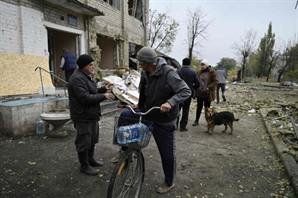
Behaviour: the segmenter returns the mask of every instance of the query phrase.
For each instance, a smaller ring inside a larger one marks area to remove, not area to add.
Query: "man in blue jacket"
[[[200,82],[198,77],[196,74],[195,69],[194,71],[191,67],[190,69],[190,59],[188,58],[184,58],[182,61],[182,68],[178,70],[177,71],[177,72],[181,79],[183,79],[186,83],[191,90],[192,88],[192,92],[196,92],[193,90],[195,90],[200,86]],[[190,97],[178,106],[180,111],[182,108],[182,117],[180,123],[180,132],[183,132],[188,131],[187,127],[186,127],[188,122],[189,110],[191,102],[192,97]],[[177,120],[177,127],[179,123],[179,117]]]
[[[221,89],[222,93],[222,97],[224,102],[226,102],[225,91],[226,89],[225,84],[226,86],[226,82],[227,76],[228,78],[227,72],[223,65],[221,64],[219,64],[217,70],[216,68],[216,73],[218,80],[217,88],[216,92],[217,100],[217,104],[219,104],[219,89]]]
[[[61,56],[60,72],[65,71],[65,78],[66,82],[68,82],[71,75],[74,73],[75,69],[77,69],[76,61],[76,57],[65,48],[63,48],[62,52],[64,53]]]

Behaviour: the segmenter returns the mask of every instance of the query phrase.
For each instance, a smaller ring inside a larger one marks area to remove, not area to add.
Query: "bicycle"
[[[146,115],[150,112],[155,109],[160,109],[160,107],[153,107],[146,112],[136,112],[131,106],[127,105],[120,105],[117,107],[121,108],[125,107],[130,109],[133,113],[140,116],[135,124],[131,124],[132,122],[130,119],[127,124],[128,125],[118,126],[119,117],[115,117],[114,133],[113,138],[113,143],[122,146],[127,147],[127,150],[121,154],[120,158],[116,164],[112,173],[109,184],[107,198],[115,198],[113,197],[122,198],[129,198],[134,197],[136,198],[140,196],[142,186],[144,179],[145,168],[144,161],[144,157],[142,152],[142,148],[146,147],[150,140],[152,132],[152,128],[148,121],[146,126],[142,121],[142,116]]]

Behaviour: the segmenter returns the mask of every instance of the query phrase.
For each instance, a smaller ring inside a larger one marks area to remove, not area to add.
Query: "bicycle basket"
[[[139,149],[146,147],[150,141],[151,133],[150,127],[149,127],[143,123],[138,120],[127,119],[121,119],[122,125],[123,126],[119,126],[118,127],[119,117],[115,117],[114,133],[113,138],[113,143],[118,145],[132,148]],[[124,123],[123,124],[123,120],[125,120],[128,122]],[[130,124],[133,123],[135,124]]]

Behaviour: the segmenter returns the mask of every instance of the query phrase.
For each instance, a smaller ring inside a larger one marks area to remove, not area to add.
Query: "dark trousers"
[[[174,178],[176,173],[176,156],[175,135],[175,131],[176,127],[173,123],[173,125],[162,125],[155,123],[147,122],[143,122],[146,124],[152,124],[153,130],[152,132],[158,148],[161,157],[162,165],[165,177],[165,181],[169,187],[170,186],[173,185]],[[134,114],[134,113],[129,110],[126,110],[121,113],[119,120],[122,123],[126,123],[130,122],[124,121],[126,117],[127,119],[128,120],[134,120],[139,118],[139,116]],[[143,116],[143,119],[146,120],[146,116]],[[119,122],[118,125],[122,125]]]
[[[225,94],[225,84],[223,83],[218,83],[217,86],[216,94],[217,96],[217,103],[219,103],[219,91],[221,88],[222,94],[223,101],[226,101]]]
[[[180,112],[182,108],[182,115],[180,123],[180,128],[186,128],[186,127],[188,123],[189,111],[192,97],[191,99],[191,97],[189,98],[179,105],[179,110]],[[179,123],[179,117],[177,120],[177,126]]]
[[[70,69],[72,70],[65,70],[65,76],[66,82],[68,82],[71,75],[74,73],[75,69]]]
[[[197,96],[197,102],[196,117],[195,122],[199,122],[200,117],[203,106],[204,104],[204,108],[209,107],[210,107],[211,103],[211,101],[209,101],[209,98],[202,98]]]
[[[99,134],[99,126],[98,121],[92,121],[88,122],[74,122],[74,127],[76,128],[77,132],[76,138],[75,141],[76,151],[79,153],[87,151],[98,142]]]

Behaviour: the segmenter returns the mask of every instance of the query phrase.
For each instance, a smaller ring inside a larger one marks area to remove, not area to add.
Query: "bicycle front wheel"
[[[145,166],[144,165],[144,157],[141,150],[127,149],[121,156],[114,169],[111,177],[108,189],[108,193],[107,198],[133,198],[131,197],[137,198],[139,197],[144,179]]]

